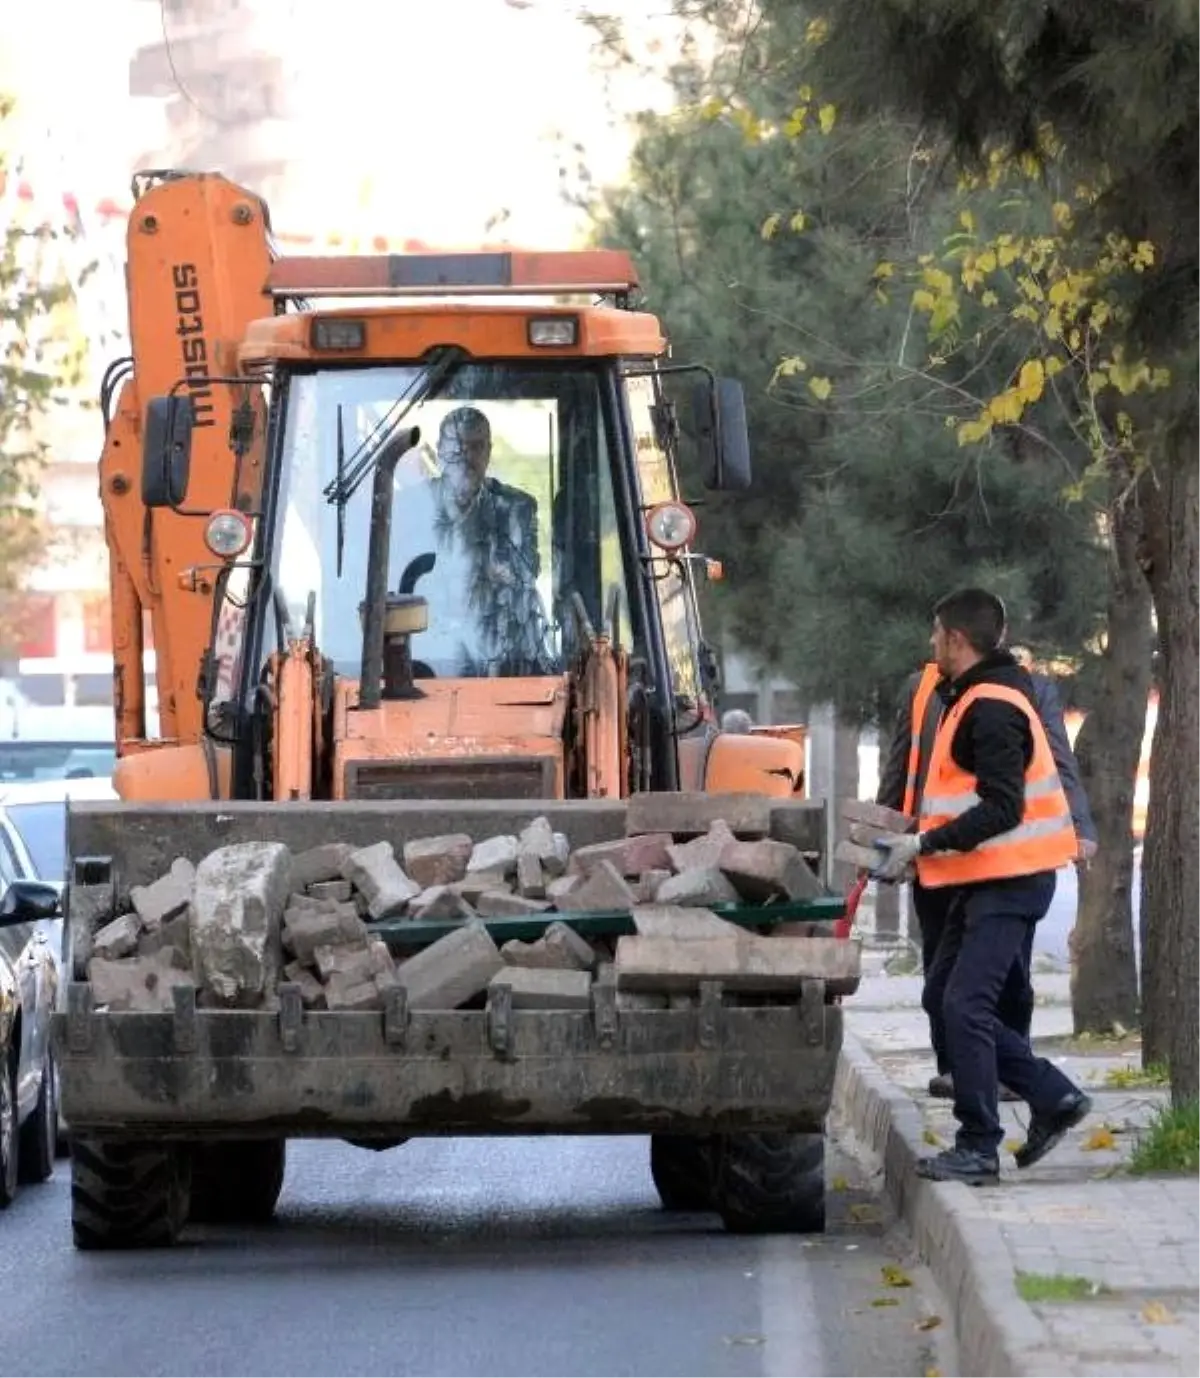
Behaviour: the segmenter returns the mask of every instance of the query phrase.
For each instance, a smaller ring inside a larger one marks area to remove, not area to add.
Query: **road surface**
[[[7,1303],[0,1311],[0,1372],[27,1375],[287,1374],[914,1375],[946,1363],[934,1353],[948,1328],[917,1329],[918,1320],[942,1310],[924,1272],[914,1265],[858,1165],[836,1152],[830,1163],[832,1221],[823,1238],[726,1236],[708,1216],[668,1216],[657,1208],[642,1138],[417,1141],[380,1155],[337,1143],[293,1143],[278,1220],[260,1230],[196,1229],[172,1252],[77,1254],[68,1239],[69,1166],[63,1161],[45,1186],[26,1188],[0,1220],[0,1271]],[[886,1286],[882,1268],[903,1265],[914,1286]]]

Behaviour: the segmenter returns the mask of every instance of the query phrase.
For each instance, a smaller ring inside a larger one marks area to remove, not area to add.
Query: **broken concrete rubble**
[[[754,841],[734,841],[722,851],[719,864],[721,870],[734,886],[743,899],[751,903],[765,903],[778,898],[792,900],[811,899],[822,893],[821,883],[794,846],[787,843],[763,839]]]
[[[452,920],[469,918],[476,912],[467,899],[450,884],[439,884],[422,891],[408,906],[408,917],[414,920]]]
[[[717,819],[705,834],[686,843],[670,845],[666,849],[666,863],[676,875],[691,870],[705,870],[719,867],[721,856],[725,848],[737,840],[723,820]]]
[[[366,946],[368,931],[353,905],[347,904],[323,909],[304,909],[291,906],[285,912],[282,935],[284,947],[291,952],[302,965],[311,965],[317,947]]]
[[[489,989],[505,985],[511,992],[511,1001],[513,1009],[589,1009],[591,999],[591,977],[589,972],[562,968],[543,968],[506,966],[491,978]]]
[[[133,886],[129,899],[146,930],[151,931],[185,911],[191,902],[195,877],[195,867],[185,858],[177,858],[172,864],[169,872],[148,886]]]
[[[714,866],[709,868],[689,869],[671,877],[659,886],[655,896],[656,903],[667,905],[691,905],[703,907],[724,904],[736,904],[740,902],[738,891],[721,870]]]
[[[498,949],[482,923],[473,918],[404,962],[397,970],[399,984],[406,990],[408,1007],[414,1010],[447,1010],[457,1008],[486,988],[491,978],[503,965]]]
[[[405,843],[403,850],[403,867],[408,876],[423,889],[448,885],[464,879],[474,846],[470,835],[460,833],[413,840]]]
[[[342,879],[344,861],[355,851],[352,846],[339,842],[324,844],[294,855],[292,865],[292,884],[299,891],[313,884]]]
[[[136,912],[117,917],[95,933],[93,940],[92,950],[96,957],[106,959],[117,959],[133,954],[137,949],[143,921]]]
[[[597,958],[593,947],[569,925],[561,922],[553,922],[539,939],[529,942],[514,939],[504,944],[499,950],[506,965],[534,968],[561,968],[588,971],[595,966]]]
[[[186,958],[174,948],[165,948],[153,954],[122,959],[92,958],[88,965],[88,977],[95,1006],[113,1011],[156,1012],[171,1010],[173,1002],[172,986],[193,984],[192,972]]]
[[[589,875],[585,877],[569,893],[569,906],[571,911],[581,913],[631,909],[635,894],[610,860],[599,860]]]
[[[281,967],[280,934],[283,911],[291,883],[291,853],[283,844],[251,842],[228,845],[211,853],[197,866],[190,915],[191,951],[200,988],[218,1003],[236,1006],[255,1006],[276,983]]]
[[[343,874],[366,899],[370,918],[379,920],[400,914],[423,888],[409,878],[397,862],[390,842],[382,841],[372,846],[354,852],[343,861]]]

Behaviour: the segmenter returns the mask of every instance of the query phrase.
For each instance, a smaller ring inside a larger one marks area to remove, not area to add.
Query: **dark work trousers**
[[[1026,1101],[1035,1113],[1052,1114],[1063,1098],[1077,1089],[1052,1063],[1034,1056],[1027,1036],[1010,1028],[998,1018],[999,1000],[1012,971],[1028,948],[1036,922],[1046,913],[1054,893],[1055,879],[1053,873],[960,887],[947,915],[943,936],[926,983],[928,1006],[942,1010],[950,1072],[954,1082],[954,1112],[959,1123],[958,1146],[993,1156],[1004,1138],[998,1112],[998,1082],[1002,1082]]]
[[[928,980],[934,967],[937,951],[946,926],[947,913],[952,900],[961,892],[953,887],[926,888],[915,881],[912,886],[912,897],[921,932],[922,970],[926,982],[921,1001],[929,1019],[931,1040],[939,1075],[950,1071],[940,997],[930,1002]],[[1031,976],[1034,925],[1030,923],[1019,961],[1015,963],[1006,980],[997,1005],[997,1015],[1004,1024],[1027,1040],[1030,1035],[1034,1003]]]

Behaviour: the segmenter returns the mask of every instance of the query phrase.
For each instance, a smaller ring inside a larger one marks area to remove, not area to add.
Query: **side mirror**
[[[195,410],[192,398],[185,394],[174,394],[169,396],[152,398],[147,404],[144,430],[142,468],[142,502],[149,508],[177,507],[183,503],[187,491]]]
[[[16,880],[11,883],[0,898],[0,928],[6,928],[58,917],[61,912],[60,895],[55,886],[42,882],[30,880]]]
[[[720,378],[713,384],[706,381],[695,384],[692,395],[694,429],[702,465],[702,476],[705,487],[711,490],[740,491],[750,487],[751,477],[749,442],[742,385],[736,379]]]

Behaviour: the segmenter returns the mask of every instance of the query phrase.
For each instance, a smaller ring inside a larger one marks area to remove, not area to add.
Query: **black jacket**
[[[1053,680],[1046,675],[1035,673],[1028,676],[1032,682],[1035,704],[1047,735],[1062,784],[1067,797],[1077,834],[1082,839],[1097,841],[1097,833],[1065,724],[1060,698]],[[878,803],[899,810],[903,806],[911,732],[911,713],[914,696],[921,677],[919,672],[910,676],[905,686],[893,728],[893,734],[882,765],[876,799]],[[918,790],[922,789],[931,753],[933,739],[943,707],[936,694],[931,700],[923,724],[918,770]]]
[[[1008,703],[984,699],[972,703],[958,724],[949,750],[957,765],[975,777],[979,802],[959,817],[924,833],[922,851],[970,851],[990,838],[1015,828],[1022,819],[1025,775],[1033,753],[1033,738],[1027,715]],[[1006,650],[992,653],[955,680],[939,682],[937,692],[947,711],[970,689],[986,682],[1022,691],[1036,711],[1035,691],[1030,676]]]

